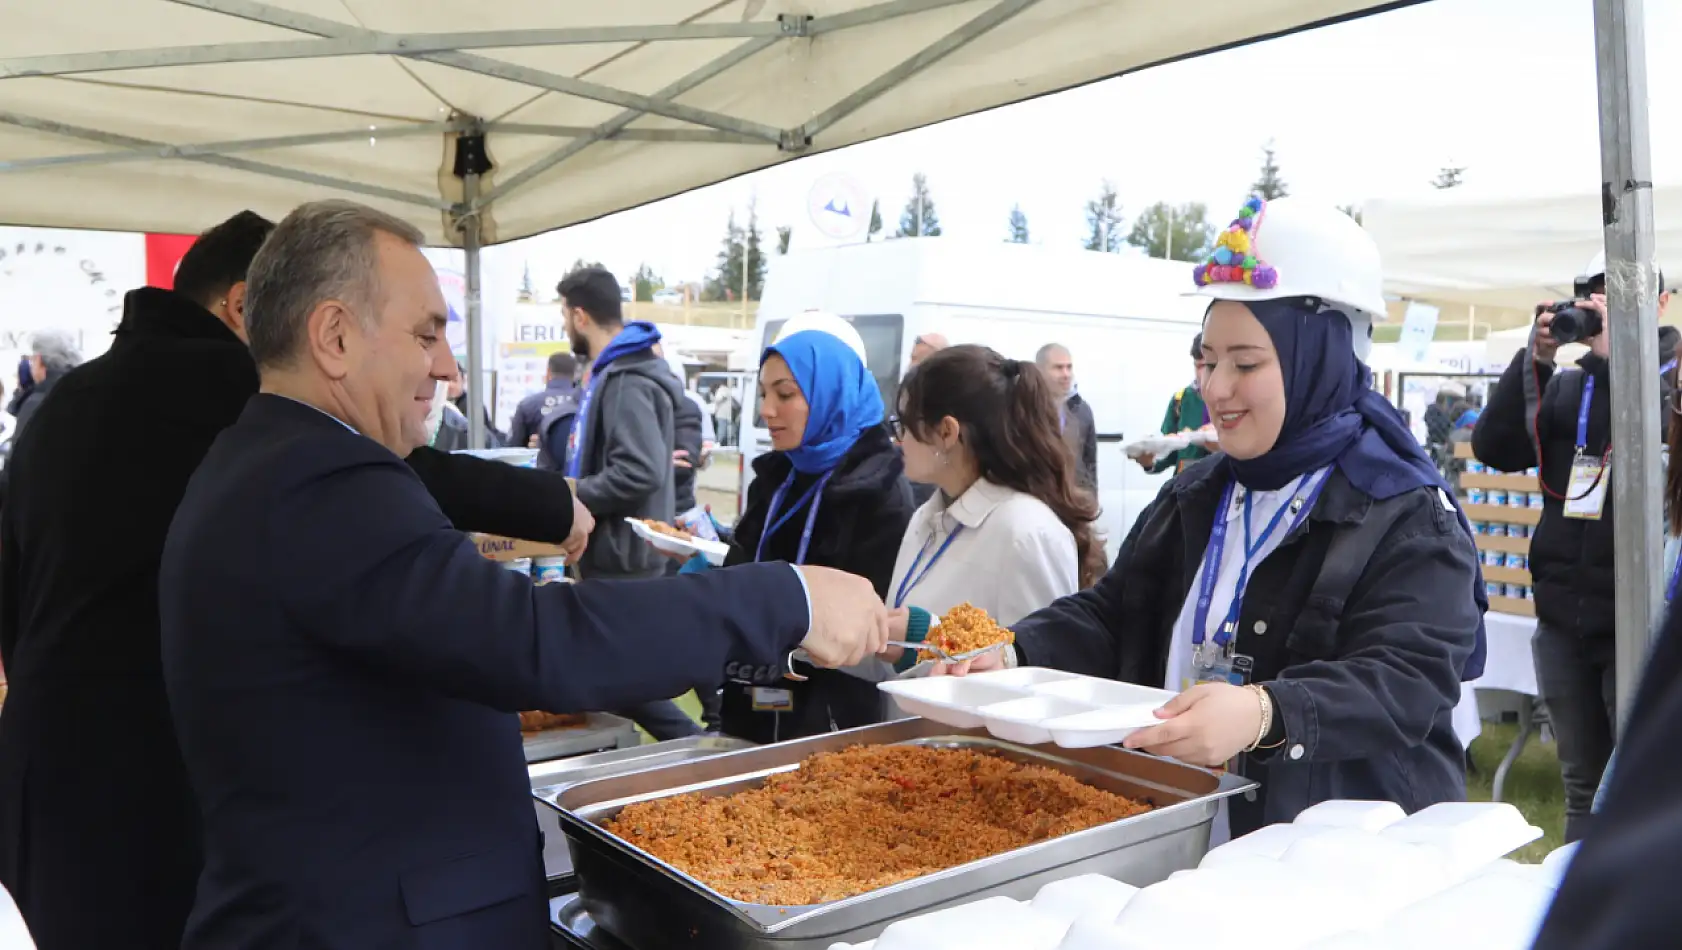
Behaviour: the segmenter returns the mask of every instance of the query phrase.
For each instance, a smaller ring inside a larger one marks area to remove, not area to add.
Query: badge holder
[[[1580,446],[1572,461],[1571,470],[1562,512],[1565,517],[1583,520],[1601,520],[1609,478],[1609,460],[1586,454]]]

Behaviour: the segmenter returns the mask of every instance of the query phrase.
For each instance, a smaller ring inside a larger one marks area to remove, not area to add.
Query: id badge
[[[1241,686],[1248,682],[1253,670],[1253,659],[1245,655],[1227,652],[1218,648],[1200,652],[1194,658],[1190,677],[1183,679],[1182,690],[1205,683],[1215,682]]]
[[[793,709],[793,695],[791,690],[760,687],[753,687],[751,695],[752,701],[752,709],[757,712],[787,712]]]
[[[1599,520],[1602,516],[1607,489],[1610,481],[1610,464],[1595,456],[1578,455],[1574,460],[1563,506],[1564,517],[1586,520]]]

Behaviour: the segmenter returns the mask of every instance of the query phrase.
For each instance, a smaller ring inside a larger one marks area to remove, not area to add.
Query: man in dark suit
[[[449,374],[445,303],[412,226],[348,201],[302,205],[279,225],[250,267],[247,326],[263,389],[216,442],[188,487],[169,532],[160,578],[165,678],[185,762],[205,818],[206,866],[182,948],[382,948],[541,949],[547,944],[541,849],[514,711],[613,708],[674,694],[731,661],[772,665],[799,643],[824,666],[852,663],[883,646],[887,613],[866,581],[834,572],[767,562],[695,577],[543,586],[482,560],[400,460],[422,441],[434,382]]]
[[[118,947],[134,950],[177,950],[202,864],[199,817],[170,721],[160,658],[157,592],[158,564],[171,518],[193,472],[220,431],[231,424],[258,387],[257,369],[242,339],[246,269],[274,224],[245,211],[205,233],[183,257],[173,291],[151,288],[131,291],[109,352],[64,375],[23,438],[28,449],[9,466],[13,502],[0,513],[0,646],[10,678],[10,694],[0,726],[0,873],[42,950]],[[563,478],[421,448],[408,459],[456,526],[556,542],[572,534],[574,505]]]

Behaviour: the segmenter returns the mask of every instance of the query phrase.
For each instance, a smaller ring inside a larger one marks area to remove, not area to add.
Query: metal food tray
[[[597,752],[606,749],[626,748],[638,745],[640,740],[634,723],[627,719],[606,713],[593,712],[588,714],[587,722],[577,726],[559,727],[532,733],[521,733],[526,761],[530,763]]]
[[[1114,747],[1072,750],[1018,746],[989,737],[982,729],[963,730],[922,719],[908,719],[730,753],[567,786],[539,798],[558,810],[579,881],[579,901],[596,925],[633,947],[705,947],[709,950],[823,950],[836,941],[857,942],[873,938],[896,919],[995,895],[1027,900],[1045,883],[1078,874],[1101,873],[1142,887],[1197,864],[1207,849],[1210,827],[1220,799],[1256,787],[1253,781]],[[760,785],[768,776],[792,771],[808,756],[853,746],[906,743],[984,750],[1016,760],[1053,767],[1088,784],[1156,805],[1152,811],[1031,845],[834,902],[792,907],[747,903],[726,898],[699,881],[607,832],[601,825],[629,804],[689,793],[727,795]]]
[[[556,825],[556,811],[544,803],[571,785],[673,763],[687,761],[755,746],[753,742],[729,737],[698,736],[528,764],[528,772],[534,797],[538,823],[545,836],[544,859],[547,880],[569,877],[573,869],[570,852],[565,838]]]

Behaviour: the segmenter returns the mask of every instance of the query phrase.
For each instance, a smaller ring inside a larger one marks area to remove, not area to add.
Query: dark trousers
[[[1540,693],[1556,738],[1566,804],[1565,842],[1582,839],[1591,818],[1593,799],[1614,746],[1616,714],[1614,640],[1609,636],[1585,637],[1544,624],[1539,626],[1532,643]]]

